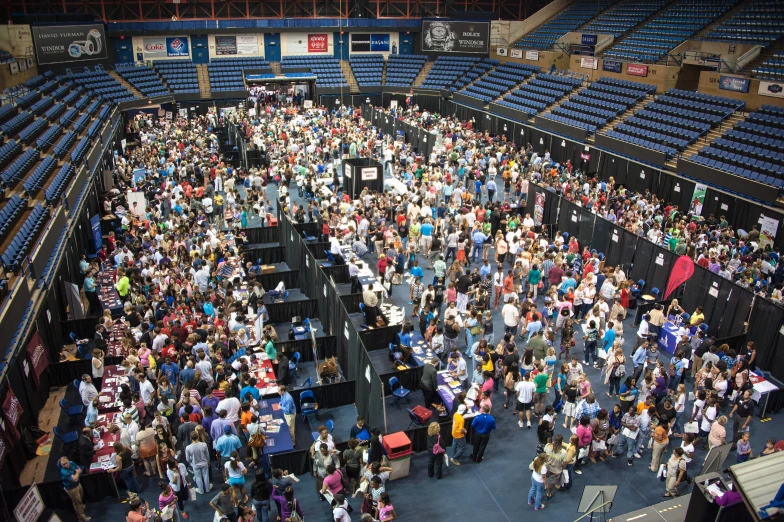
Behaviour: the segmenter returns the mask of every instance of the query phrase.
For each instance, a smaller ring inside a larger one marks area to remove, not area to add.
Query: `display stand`
[[[601,513],[601,520],[607,520],[606,515],[612,507],[613,501],[618,489],[618,485],[585,485],[578,509],[578,512],[585,513],[574,522],[588,518],[588,520],[593,521],[595,513]]]
[[[711,448],[705,460],[699,475],[707,475],[705,474],[720,472],[722,469],[725,461],[731,451],[732,443],[729,443],[724,445]]]

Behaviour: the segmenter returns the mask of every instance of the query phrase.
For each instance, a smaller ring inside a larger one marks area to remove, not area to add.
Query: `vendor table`
[[[122,367],[118,364],[113,366],[106,366],[102,382],[102,387],[99,393],[99,412],[104,413],[118,411],[122,405],[119,401],[120,388],[121,384],[129,382]]]
[[[264,450],[265,455],[289,452],[294,450],[289,430],[284,415],[279,406],[280,398],[271,398],[259,401],[259,421],[266,434],[266,442]]]
[[[681,325],[677,325],[671,321],[666,321],[659,330],[657,341],[660,348],[668,353],[673,354],[679,341],[677,333],[681,328]],[[691,326],[689,329],[689,336],[693,335],[697,332],[697,327]]]
[[[443,402],[447,412],[451,412],[455,396],[464,390],[461,384],[457,380],[452,378],[448,371],[437,372],[437,379],[438,385],[437,392]],[[464,403],[468,408],[463,417],[473,417],[479,413],[479,410],[472,399],[466,399]]]
[[[117,316],[122,314],[123,308],[123,302],[115,288],[115,282],[116,272],[113,270],[106,270],[96,275],[96,281],[99,287],[97,291],[98,298],[103,310],[109,310],[112,316]]]
[[[251,361],[249,366],[250,372],[256,377],[257,381],[256,387],[259,389],[262,396],[273,395],[278,393],[278,387],[273,369],[272,363],[267,356],[261,347],[258,346],[253,349],[257,351],[250,357]]]

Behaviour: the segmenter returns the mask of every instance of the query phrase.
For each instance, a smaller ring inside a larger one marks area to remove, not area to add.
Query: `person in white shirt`
[[[521,429],[524,426],[523,419],[524,412],[527,420],[527,426],[529,429],[532,427],[530,415],[531,409],[533,406],[533,397],[536,387],[534,383],[530,379],[531,372],[527,372],[523,379],[517,382],[514,389],[517,394],[517,401],[516,410],[518,413],[518,425]]]
[[[646,313],[638,328],[637,335],[637,343],[636,341],[635,349],[641,345],[647,339],[650,332],[649,327],[648,321],[650,320],[650,315]]]
[[[505,333],[511,333],[513,336],[517,334],[518,323],[520,316],[516,305],[516,301],[514,299],[506,303],[502,308],[501,314],[503,318],[505,327]]]
[[[241,407],[241,403],[237,398],[233,397],[231,393],[227,391],[227,396],[219,402],[216,408],[216,412],[226,411],[227,415],[226,420],[236,424],[239,422],[239,414]]]

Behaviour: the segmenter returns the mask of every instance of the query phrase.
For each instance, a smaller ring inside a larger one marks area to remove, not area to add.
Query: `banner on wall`
[[[648,66],[640,64],[628,64],[626,72],[630,75],[643,77],[647,77],[648,73]]]
[[[255,55],[259,54],[258,36],[254,35],[238,35],[236,38],[237,55]]]
[[[545,201],[546,200],[544,192],[538,192],[538,190],[535,194],[534,207],[534,220],[535,226],[541,226],[542,224],[544,211]]]
[[[215,55],[234,55],[238,54],[237,41],[237,37],[233,35],[229,36],[221,36],[215,35]]]
[[[504,47],[499,47],[501,48],[497,48],[497,54],[500,56],[508,56],[508,49]]]
[[[490,33],[490,22],[462,22],[431,20],[422,20],[422,50],[429,52],[481,53],[485,54],[489,53]]]
[[[350,48],[351,52],[369,52],[371,47],[370,38],[370,34],[364,34],[352,33],[350,37]]]
[[[20,436],[19,432],[16,427],[21,418],[23,411],[22,407],[12,388],[8,386],[5,399],[3,403],[3,412],[8,440],[11,445],[15,444]]]
[[[595,46],[597,42],[597,35],[593,34],[582,34],[581,37],[581,41],[582,45],[591,46]]]
[[[522,49],[511,49],[510,52],[510,57],[515,58],[521,58],[523,57],[523,53]],[[538,58],[538,53],[537,56]]]
[[[27,65],[26,60],[21,60],[17,62],[18,64],[19,71],[22,72],[27,70]]]
[[[326,33],[308,34],[304,33],[290,33],[286,35],[287,40],[288,54],[293,55],[299,54],[320,53],[324,53],[328,52],[329,42],[329,35]]]
[[[737,92],[747,93],[749,89],[750,83],[750,79],[746,78],[741,78],[729,76],[720,76],[719,84],[719,88],[723,90],[728,90],[732,91]]]
[[[100,216],[97,214],[90,218],[90,221],[94,244],[95,252],[97,252],[101,249],[102,243],[102,233],[100,220]],[[179,109],[181,110],[185,110],[185,117],[187,117],[187,109]],[[146,170],[142,173],[145,174]]]
[[[695,183],[695,187],[691,203],[691,207],[690,211],[697,215],[701,215],[701,212],[706,194],[707,189],[707,185],[699,183]]]
[[[538,61],[539,59],[539,52],[537,51],[525,51],[525,59],[527,60],[534,61]]]
[[[784,83],[780,82],[760,81],[759,86],[758,93],[759,95],[775,97],[781,98],[784,97]]]
[[[773,243],[776,237],[779,224],[779,220],[763,215],[761,215],[758,222],[760,225],[760,235],[759,246],[764,249],[768,245],[773,246]]]
[[[0,466],[2,466],[5,457],[9,449],[2,426],[0,426]]]
[[[672,267],[663,299],[667,299],[679,286],[687,281],[694,274],[694,263],[692,258],[686,255],[684,255],[677,258]]]
[[[622,62],[618,61],[604,59],[603,62],[603,71],[611,72],[620,74],[622,71]]]
[[[594,57],[582,57],[580,63],[580,67],[590,69],[596,70],[598,66],[598,59]]]
[[[106,37],[103,24],[90,24],[86,25],[50,26],[32,26],[32,33],[36,56],[40,65],[63,63],[77,64],[80,62],[104,59],[108,58]]]
[[[166,48],[167,56],[172,57],[186,57],[190,55],[189,50],[189,43],[187,37],[174,37],[170,38],[166,37]]]
[[[371,52],[390,52],[390,43],[391,41],[390,34],[386,33],[387,34],[371,34]]]
[[[19,67],[17,62],[16,61],[9,63],[10,69],[10,74],[12,74],[13,75],[18,73],[19,71]]]
[[[40,375],[45,371],[48,366],[49,362],[46,348],[43,344],[40,334],[36,330],[27,346],[27,352],[30,363],[33,369],[34,380],[36,387],[40,387]]]
[[[149,59],[162,58],[166,57],[166,43],[164,38],[154,37],[149,38],[145,37],[143,40],[143,52],[145,59]]]

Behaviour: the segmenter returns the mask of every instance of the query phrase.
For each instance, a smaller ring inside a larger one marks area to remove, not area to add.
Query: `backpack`
[[[615,363],[614,365],[615,367],[613,371],[613,375],[616,377],[621,378],[625,376],[626,375],[626,371],[625,364],[621,363]]]

